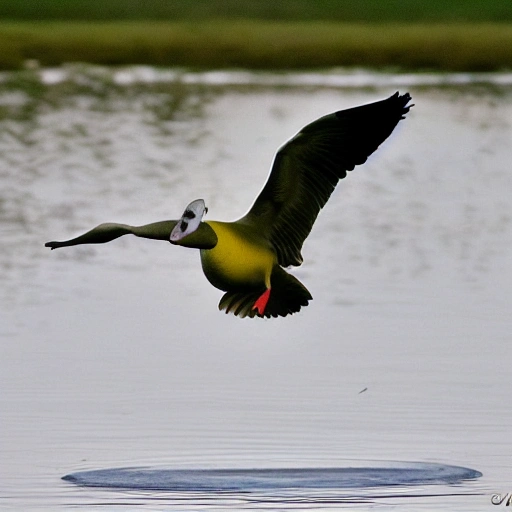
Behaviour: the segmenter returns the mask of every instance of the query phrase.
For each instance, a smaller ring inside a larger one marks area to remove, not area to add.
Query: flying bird
[[[313,299],[306,287],[284,268],[302,265],[301,249],[320,211],[341,179],[357,165],[363,164],[367,159],[391,133],[412,106],[410,95],[396,93],[387,99],[329,114],[309,124],[278,150],[267,181],[251,208],[245,216],[233,222],[202,221],[207,210],[204,200],[198,199],[190,203],[179,220],[167,220],[140,226],[112,223],[103,223],[82,235],[69,240],[48,242],[44,245],[52,249],[77,245],[106,243],[127,234],[150,239],[163,240],[176,245],[200,250],[202,268],[207,279],[215,287],[225,292],[219,303],[219,309],[241,317],[282,317],[298,312]]]

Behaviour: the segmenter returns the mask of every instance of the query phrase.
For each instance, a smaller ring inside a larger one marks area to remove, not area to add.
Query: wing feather
[[[400,96],[398,92],[385,100],[329,114],[306,126],[277,152],[268,180],[249,212],[239,221],[253,225],[268,238],[276,251],[280,266],[300,265],[302,261],[301,251],[304,241],[309,234],[320,210],[326,203],[340,179],[356,166],[365,162],[368,158],[390,134],[412,105],[407,106],[411,98],[408,93]]]

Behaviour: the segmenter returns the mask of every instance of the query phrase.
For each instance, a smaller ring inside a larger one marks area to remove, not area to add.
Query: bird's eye
[[[185,232],[188,226],[188,222],[182,221],[180,225],[180,230],[183,232]]]

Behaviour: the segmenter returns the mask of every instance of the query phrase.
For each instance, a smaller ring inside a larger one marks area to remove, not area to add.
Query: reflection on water
[[[63,475],[98,468],[163,464],[171,468],[342,467],[347,460],[410,460],[468,466],[484,473],[479,481],[439,486],[431,498],[406,498],[414,510],[483,510],[494,492],[507,493],[512,479],[510,428],[510,313],[512,226],[511,188],[512,90],[504,74],[484,85],[482,78],[440,86],[390,75],[374,77],[374,87],[345,86],[332,78],[307,84],[292,75],[268,76],[222,83],[222,74],[154,80],[92,68],[73,68],[71,76],[54,71],[3,75],[0,84],[0,234],[1,372],[3,506],[14,509],[84,506],[88,511],[121,502],[144,509],[181,504],[186,509],[186,496],[169,498],[151,493],[130,494],[78,488],[60,480]],[[313,294],[312,304],[297,316],[276,320],[240,320],[215,311],[220,294],[205,281],[195,252],[157,242],[125,237],[105,246],[78,247],[51,252],[42,246],[47,240],[71,237],[105,220],[137,224],[178,217],[189,200],[205,197],[211,219],[233,219],[246,212],[263,184],[276,148],[306,123],[328,112],[386,97],[407,82],[416,106],[391,139],[364,165],[342,182],[320,217],[303,250],[305,264],[294,272]],[[345,504],[308,501],[307,510],[345,508]],[[359,506],[395,507],[394,500],[375,497]],[[230,503],[230,508],[277,508],[278,504]],[[200,507],[223,510],[222,500],[205,500]]]

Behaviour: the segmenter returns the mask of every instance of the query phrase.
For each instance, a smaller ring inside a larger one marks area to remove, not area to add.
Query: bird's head
[[[217,244],[217,236],[210,226],[201,222],[203,216],[208,210],[203,199],[197,199],[190,203],[186,208],[183,214],[173,229],[170,235],[170,242],[175,245],[204,249],[211,249]]]

